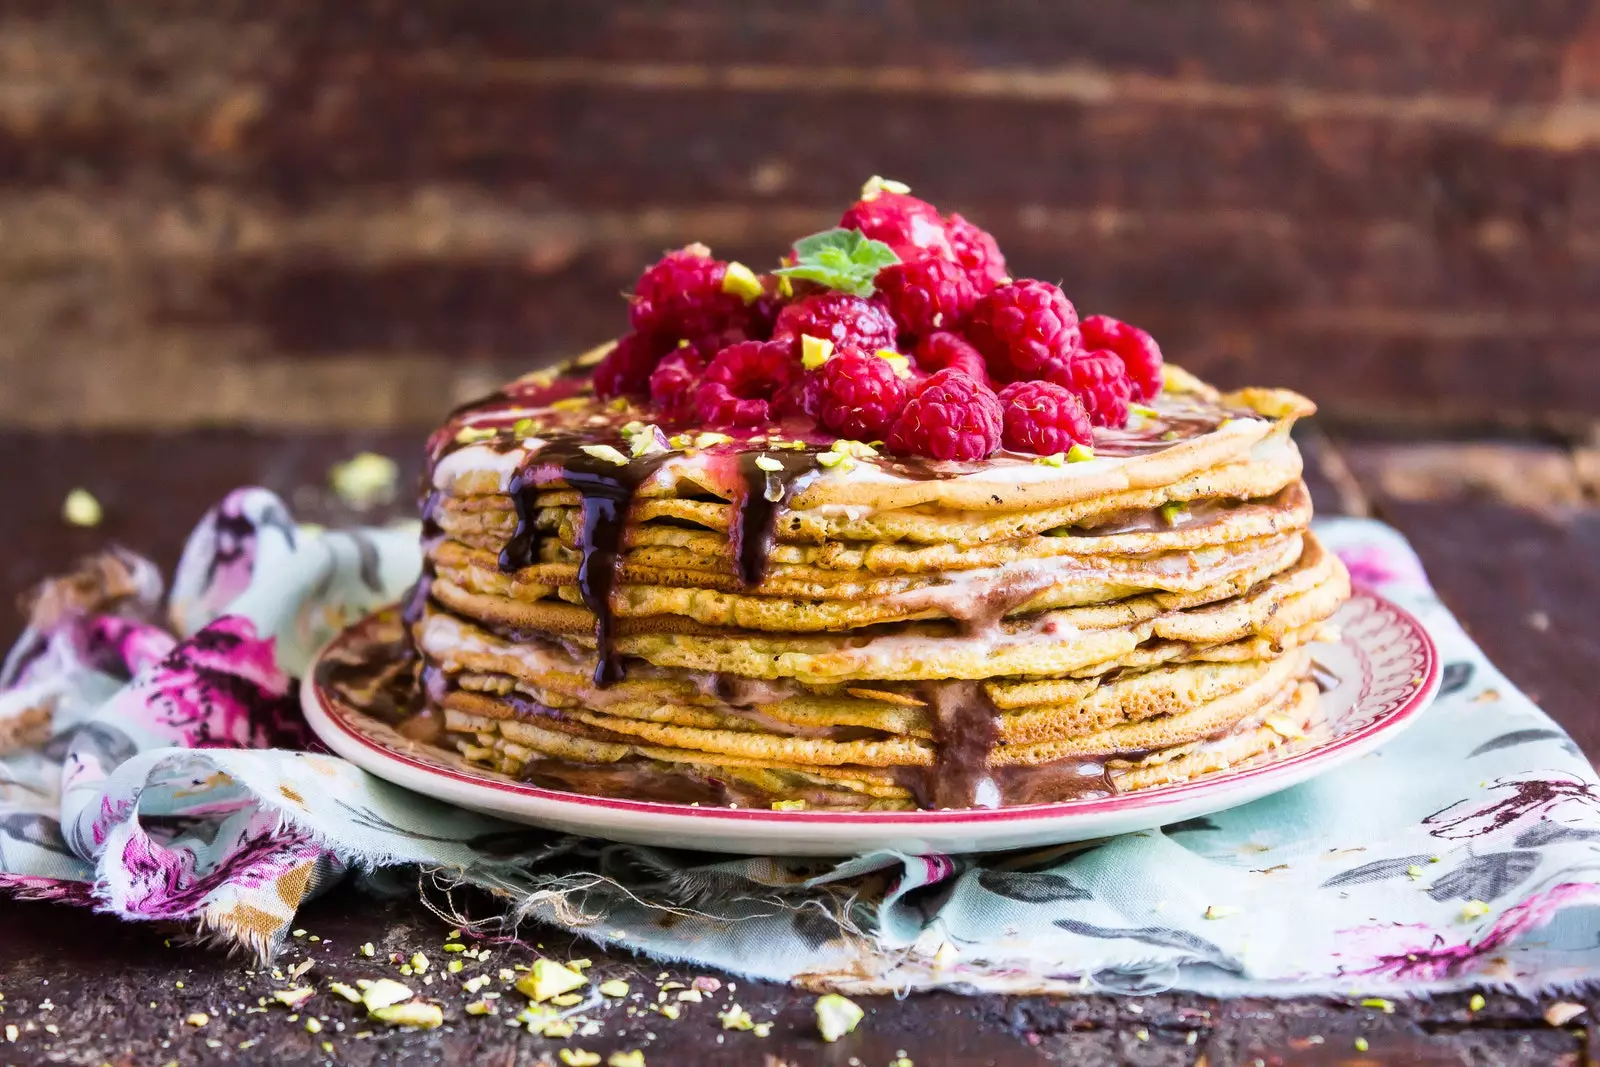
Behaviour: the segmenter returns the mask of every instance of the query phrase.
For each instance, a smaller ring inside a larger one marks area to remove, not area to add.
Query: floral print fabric
[[[845,862],[735,858],[566,838],[455,809],[382,782],[317,748],[299,713],[296,685],[316,648],[342,626],[403,594],[420,566],[415,529],[320,532],[297,527],[279,498],[252,488],[235,492],[209,513],[191,538],[165,603],[160,576],[148,562],[114,549],[42,588],[25,635],[0,667],[0,893],[97,907],[130,919],[181,919],[270,956],[301,903],[350,869],[406,865],[498,892],[511,922],[530,917],[579,928],[597,941],[753,976],[858,992],[940,987],[985,992],[1188,989],[1217,994],[1426,993],[1489,983],[1534,992],[1600,976],[1600,782],[1572,741],[1487,662],[1432,593],[1413,552],[1395,532],[1371,520],[1325,520],[1318,531],[1357,578],[1415,613],[1431,630],[1446,664],[1437,706],[1382,750],[1283,793],[1230,811],[1088,845],[979,857],[877,853]]]

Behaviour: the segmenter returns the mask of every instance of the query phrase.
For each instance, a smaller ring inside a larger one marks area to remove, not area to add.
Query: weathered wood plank
[[[978,6],[947,0],[918,0],[868,8],[844,0],[826,0],[800,7],[721,0],[604,4],[575,0],[519,5],[490,0],[416,0],[400,12],[385,0],[350,0],[335,6],[298,0],[263,7],[243,0],[181,0],[135,10],[103,0],[76,0],[68,6],[43,0],[12,0],[8,13],[51,23],[80,20],[85,33],[115,41],[124,55],[173,23],[198,22],[271,33],[279,55],[388,54],[438,50],[479,58],[562,59],[699,64],[708,60],[758,64],[934,67],[945,72],[989,68],[1089,68],[1110,74],[1169,79],[1212,79],[1234,85],[1296,84],[1321,90],[1373,94],[1492,94],[1499,100],[1547,100],[1570,88],[1566,64],[1576,65],[1595,29],[1585,0],[1376,4],[1338,0],[1267,6],[1245,0],[1145,0],[1115,5],[998,0]]]

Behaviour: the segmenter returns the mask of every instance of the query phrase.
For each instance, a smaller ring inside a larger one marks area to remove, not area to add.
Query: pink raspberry
[[[947,219],[946,230],[957,261],[964,269],[979,295],[988,294],[1009,278],[1005,259],[992,235],[953,212]]]
[[[728,263],[712,258],[704,245],[692,245],[669,253],[643,273],[631,298],[630,321],[636,330],[659,334],[674,339],[694,339],[732,327],[742,327],[750,316],[743,298],[722,289]]]
[[[1140,328],[1104,315],[1095,315],[1083,319],[1081,325],[1084,347],[1090,350],[1100,349],[1115,352],[1123,361],[1132,385],[1134,400],[1145,401],[1156,396],[1162,390],[1163,376],[1162,370],[1163,360],[1161,350],[1152,336]]]
[[[1003,444],[1008,450],[1045,455],[1067,452],[1074,444],[1092,445],[1092,425],[1083,404],[1071,391],[1059,385],[1043,381],[1013,382],[997,394],[1003,410]]]
[[[651,375],[661,357],[673,348],[673,341],[658,335],[636,332],[632,332],[621,338],[616,345],[594,369],[593,378],[596,394],[604,399],[622,395],[641,395],[648,391]]]
[[[939,460],[971,461],[986,458],[1001,444],[1003,417],[999,400],[989,386],[954,368],[935,373],[905,406],[894,424],[887,441],[889,451],[907,455],[920,455]]]
[[[955,255],[945,229],[944,221],[934,206],[909,194],[880,191],[873,198],[859,200],[844,212],[839,224],[844,229],[859,229],[865,236],[888,244],[902,261],[909,262],[930,257],[954,259]]]
[[[1091,423],[1096,426],[1121,427],[1127,422],[1132,386],[1121,359],[1108,349],[1079,353],[1065,365],[1052,369],[1048,380],[1066,388],[1079,398],[1088,413]]]
[[[786,343],[746,341],[722,350],[706,368],[695,393],[695,410],[700,419],[711,426],[759,426],[770,422],[776,414],[774,398],[789,390],[798,378],[802,368],[793,355],[793,346]]]
[[[959,369],[978,381],[987,381],[987,370],[982,355],[968,342],[958,334],[945,331],[935,331],[923,337],[915,349],[916,364],[923,371],[934,372],[948,368]]]
[[[808,389],[807,408],[825,429],[846,439],[868,441],[883,439],[907,400],[907,388],[888,361],[878,356],[852,349],[831,358],[814,374]]]
[[[794,342],[802,335],[831,341],[836,351],[852,346],[870,352],[895,346],[896,330],[894,321],[883,305],[844,292],[829,290],[801,298],[783,308],[777,318],[772,335],[773,340]]]
[[[661,413],[662,419],[670,423],[685,422],[693,417],[695,392],[704,373],[706,361],[691,348],[680,348],[664,357],[649,378],[649,389],[652,402]]]
[[[976,302],[966,333],[969,340],[984,356],[991,376],[998,381],[1034,380],[1048,377],[1051,371],[1067,364],[1082,348],[1076,309],[1055,284],[1035,280],[1021,280],[999,287]]]
[[[935,330],[959,330],[971,312],[977,295],[970,280],[959,264],[949,260],[930,258],[912,262],[893,264],[880,270],[874,279],[879,297],[888,308],[901,334],[918,338]]]

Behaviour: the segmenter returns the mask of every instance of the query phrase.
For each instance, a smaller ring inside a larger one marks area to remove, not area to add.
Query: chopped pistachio
[[[632,434],[625,434],[631,456],[638,457],[668,451],[667,437],[655,426],[649,425]]]
[[[342,982],[334,981],[329,984],[330,991],[353,1003],[358,1003],[362,1001],[362,995],[360,991]]]
[[[1386,1014],[1393,1014],[1395,1009],[1395,1005],[1393,1001],[1383,998],[1371,997],[1360,1000],[1360,1006],[1379,1010]]]
[[[777,472],[783,469],[782,462],[766,454],[761,454],[756,457],[754,461],[756,467],[763,471],[772,472]]]
[[[1138,403],[1129,403],[1129,412],[1146,418],[1156,418],[1160,414],[1152,407]]]
[[[626,997],[630,991],[627,983],[619,979],[610,979],[599,984],[597,988],[601,995],[612,998],[619,998]]]
[[[277,1002],[291,1008],[298,1008],[316,994],[314,987],[305,986],[292,989],[274,991],[272,995]]]
[[[1460,917],[1463,921],[1471,920],[1482,916],[1490,912],[1490,907],[1486,902],[1479,900],[1469,900],[1462,909]]]
[[[322,1024],[315,1016],[310,1016],[305,1019],[304,1025],[306,1030],[310,1033],[319,1033],[323,1029]]]
[[[824,338],[818,338],[807,335],[801,335],[801,350],[803,367],[808,370],[815,370],[819,368],[832,356],[834,347],[832,341]]]
[[[1175,526],[1187,516],[1187,510],[1184,502],[1176,501],[1170,501],[1160,506],[1158,510],[1164,523],[1169,526]]]
[[[1420,879],[1424,874],[1424,869],[1419,865],[1413,864],[1407,867],[1406,874],[1413,879]]]
[[[724,1030],[738,1030],[747,1031],[754,1028],[754,1021],[748,1012],[736,1003],[729,1005],[728,1009],[718,1012],[717,1018],[721,1021]]]
[[[373,957],[375,954],[375,946],[370,942],[366,942],[360,948],[360,954],[365,957]]]
[[[619,1051],[612,1053],[606,1062],[609,1067],[646,1067],[646,1062],[642,1051],[636,1050]]]
[[[733,438],[725,434],[710,431],[698,434],[694,439],[694,446],[698,448],[707,448],[719,444],[730,442]]]
[[[832,469],[836,468],[842,471],[847,471],[855,467],[855,461],[847,455],[837,452],[829,451],[818,454],[817,461],[821,467]]]
[[[7,1041],[13,1043],[17,1041],[19,1034],[19,1028],[14,1024],[7,1024],[5,1027],[5,1036]]]
[[[469,444],[490,439],[496,436],[496,429],[488,427],[464,427],[455,434],[455,441],[460,444]]]
[[[794,811],[803,810],[807,807],[805,799],[793,799],[791,800],[775,801],[771,803],[771,809],[777,811]]]
[[[536,1031],[543,1036],[554,1039],[562,1039],[572,1036],[576,1029],[575,1024],[568,1020],[557,1018],[546,1022]],[[534,1027],[530,1025],[529,1030],[534,1032]]]
[[[410,1001],[391,1005],[371,1011],[372,1017],[394,1025],[410,1026],[422,1029],[431,1029],[439,1027],[443,1022],[442,1009],[437,1005],[421,1001]]]
[[[1065,465],[1066,459],[1066,454],[1062,452],[1058,452],[1051,455],[1042,456],[1038,456],[1032,461],[1036,464],[1054,467],[1061,467]]]
[[[1486,1006],[1486,1001],[1483,995],[1474,993],[1469,1001],[1469,1010],[1475,1012],[1481,1011]]]
[[[386,456],[367,451],[335,465],[329,470],[329,481],[332,488],[342,501],[354,509],[361,510],[388,503],[394,499],[399,476],[398,467],[394,460]]]
[[[195,1012],[188,1015],[185,1020],[187,1025],[198,1028],[206,1026],[210,1020],[209,1015],[203,1012]]]
[[[879,349],[875,354],[890,364],[898,377],[903,378],[910,377],[910,362],[908,357],[892,349]]]
[[[576,989],[586,984],[588,979],[552,960],[540,958],[533,962],[531,973],[518,980],[515,987],[534,1002],[539,1003]]]
[[[601,1063],[601,1058],[599,1054],[580,1049],[564,1048],[558,1052],[558,1058],[568,1067],[592,1067]]]
[[[1209,920],[1220,919],[1240,914],[1245,910],[1241,907],[1230,905],[1218,905],[1214,904],[1208,906],[1204,913],[1204,917]]]
[[[62,508],[62,520],[71,525],[81,527],[94,527],[99,525],[103,519],[103,508],[99,501],[85,489],[73,488],[65,497]]]
[[[630,405],[626,397],[619,396],[612,399],[607,406],[609,410],[620,413],[628,410]]]
[[[865,442],[845,439],[836,439],[830,447],[831,451],[842,454],[862,458],[874,457],[878,455],[877,449]]]
[[[834,1042],[840,1037],[853,1032],[864,1016],[863,1010],[852,1001],[838,994],[826,994],[816,1000],[815,1009],[819,1031],[825,1041]]]
[[[449,973],[460,973],[464,968],[463,960],[457,959],[451,959],[446,966]]]
[[[669,445],[675,449],[684,449],[693,446],[693,437],[686,433],[680,433],[669,438]]]
[[[625,467],[629,461],[628,457],[611,445],[596,445],[590,444],[580,446],[580,450],[593,458]]]
[[[363,987],[360,999],[370,1012],[409,1000],[412,996],[412,990],[404,984],[385,978],[374,981]]]
[[[871,201],[876,199],[886,192],[901,195],[910,193],[910,187],[904,183],[874,175],[862,186],[860,200]]]
[[[580,354],[574,361],[575,366],[582,368],[593,366],[601,362],[616,346],[617,342],[613,340],[594,347]]]
[[[699,1003],[702,1002],[702,995],[699,990],[691,989],[686,989],[679,992],[676,999],[681,1002]]]
[[[586,410],[592,408],[592,403],[590,399],[584,396],[573,396],[554,401],[548,405],[551,410],[567,412],[573,412]]]
[[[1353,1042],[1353,1046],[1356,1051],[1365,1053],[1369,1051],[1370,1045],[1366,1038],[1358,1036]]]
[[[761,281],[750,268],[737,261],[732,261],[726,267],[721,288],[724,293],[738,294],[746,305],[762,296],[763,291]]]
[[[479,1016],[493,1013],[495,1009],[491,1001],[484,999],[480,999],[469,1003],[464,1006],[464,1010],[467,1014],[472,1015]]]
[[[675,1020],[679,1018],[680,1010],[678,1006],[674,1003],[668,1003],[652,1007],[659,1013],[670,1020]]]
[[[583,998],[581,994],[575,993],[567,993],[555,996],[550,999],[550,1003],[559,1007],[572,1007],[582,1002]]]
[[[1089,461],[1095,458],[1093,447],[1075,443],[1069,449],[1066,454],[1067,462],[1072,463]]]

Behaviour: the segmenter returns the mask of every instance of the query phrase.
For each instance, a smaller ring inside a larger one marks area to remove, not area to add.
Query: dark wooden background
[[[0,0],[0,425],[146,428],[221,423],[279,426],[425,426],[453,402],[523,369],[616,333],[623,317],[617,294],[661,249],[701,238],[721,253],[764,264],[793,236],[830,223],[864,177],[879,171],[995,230],[1018,273],[1059,279],[1082,308],[1125,316],[1153,328],[1172,356],[1225,383],[1276,382],[1310,391],[1334,422],[1534,430],[1581,438],[1600,405],[1600,307],[1600,13],[1587,0],[1128,0],[1119,3],[691,0],[627,3],[592,0],[144,0]]]

